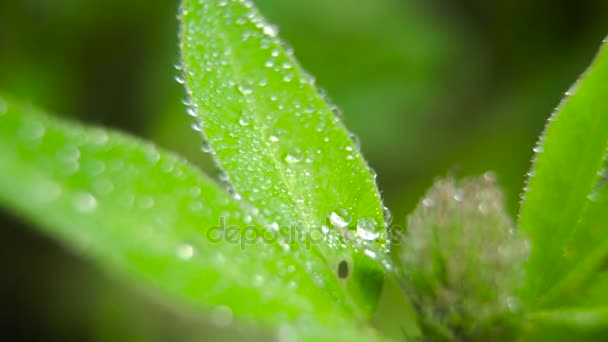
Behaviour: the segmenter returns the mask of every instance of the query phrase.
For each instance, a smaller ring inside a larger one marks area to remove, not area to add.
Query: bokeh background
[[[608,34],[608,0],[553,1],[549,0],[255,0],[265,15],[280,27],[280,35],[295,49],[297,57],[344,112],[345,124],[359,136],[364,153],[377,174],[386,205],[392,209],[396,224],[401,224],[434,179],[452,171],[461,177],[495,170],[506,193],[509,210],[514,216],[534,145],[546,121],[564,93],[591,62],[603,38]],[[201,142],[181,104],[185,92],[174,79],[179,58],[177,35],[177,0],[0,0],[0,90],[48,110],[89,123],[106,126],[144,137],[181,154],[211,173],[215,172],[208,157],[200,151]],[[88,261],[35,232],[10,212],[0,212],[0,310],[1,334],[24,340],[155,340],[182,339],[192,330],[215,332],[216,328],[180,314],[110,275],[105,274]]]

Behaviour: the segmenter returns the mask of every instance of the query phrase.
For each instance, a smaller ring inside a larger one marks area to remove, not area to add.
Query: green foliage
[[[536,150],[537,153],[518,223],[533,247],[524,274],[522,266],[529,250],[527,243],[505,210],[502,193],[493,179],[487,177],[459,182],[452,179],[437,182],[409,218],[407,234],[395,250],[399,263],[396,268],[389,262],[391,223],[382,205],[374,174],[363,159],[357,139],[344,127],[338,109],[318,90],[314,78],[298,64],[291,49],[278,38],[278,29],[265,21],[250,0],[184,0],[180,9],[182,62],[178,82],[187,85],[187,110],[221,172],[222,184],[216,184],[182,158],[135,138],[54,118],[16,100],[0,97],[0,204],[36,225],[40,230],[139,288],[152,289],[181,313],[193,313],[220,328],[233,327],[233,320],[283,340],[374,340],[389,337],[481,340],[491,338],[526,340],[589,339],[607,337],[608,273],[603,268],[607,256],[608,188],[606,179],[606,151],[608,146],[608,48],[605,47],[550,121]],[[360,23],[363,28],[350,44],[362,40],[377,48],[372,63],[383,64],[381,70],[373,68],[374,75],[357,74],[341,46],[332,46],[324,51],[334,63],[346,66],[338,83],[354,83],[353,78],[374,76],[376,71],[429,82],[414,88],[396,82],[360,92],[372,95],[352,101],[360,113],[373,112],[377,101],[396,114],[401,111],[401,101],[421,103],[424,96],[437,96],[430,90],[443,73],[425,52],[452,54],[458,45],[431,28],[424,18],[414,23],[399,23],[399,1],[383,0],[380,4],[367,0],[343,16],[386,18],[383,32],[368,32],[365,20]],[[377,314],[374,329],[369,323],[376,310],[385,274],[389,279],[382,303],[400,307],[382,318],[401,322],[398,326],[383,323]],[[384,127],[376,149],[387,149],[401,126]],[[338,40],[349,25],[333,20],[330,25]],[[416,66],[402,70],[393,65],[395,55]],[[311,13],[299,12],[299,3],[283,5],[297,10],[294,19],[310,17]],[[351,4],[347,0],[332,5],[335,12],[345,11]],[[398,45],[402,30],[421,42],[417,45],[403,39]],[[425,27],[423,35],[401,26]],[[143,309],[121,314],[143,316]],[[327,5],[316,0],[307,9]],[[395,290],[397,278],[406,296]],[[429,105],[415,116],[443,103]],[[123,324],[138,324],[136,318]],[[442,129],[455,130],[449,123]],[[398,98],[403,92],[412,98]]]
[[[182,7],[182,40],[183,70],[191,101],[189,111],[198,120],[195,126],[204,133],[208,145],[234,192],[234,196],[260,209],[259,214],[277,230],[296,229],[306,234],[327,231],[325,242],[312,247],[319,251],[319,260],[325,260],[327,272],[321,272],[322,286],[330,293],[336,293],[336,300],[342,300],[343,285],[352,297],[346,297],[347,301],[354,300],[353,307],[363,317],[371,316],[380,291],[382,276],[381,266],[368,259],[381,259],[388,246],[381,201],[374,179],[357,146],[332,109],[336,111],[317,91],[313,78],[302,70],[290,51],[277,38],[277,28],[265,22],[250,1],[203,1],[185,0]],[[332,274],[344,259],[350,271],[350,281],[344,282],[338,274]],[[296,245],[289,245],[294,253],[312,254]],[[320,268],[319,262],[311,264],[310,273]]]
[[[0,201],[40,227],[44,231],[91,258],[109,270],[146,284],[188,306],[209,311],[223,324],[230,324],[233,314],[242,319],[273,325],[299,321],[306,326],[307,334],[325,334],[323,329],[313,329],[315,321],[321,321],[328,326],[343,326],[349,311],[319,287],[315,276],[329,271],[319,267],[314,275],[307,273],[301,255],[289,253],[275,236],[262,228],[266,224],[259,215],[252,215],[252,208],[234,199],[226,192],[178,157],[132,138],[97,128],[88,128],[51,118],[29,106],[2,99],[3,112],[0,116],[0,163],[3,167],[0,183]]]
[[[528,274],[523,296],[523,300],[528,308],[544,307],[557,305],[568,296],[576,295],[603,264],[608,252],[607,237],[606,191],[602,180],[606,153],[608,145],[608,104],[605,97],[608,92],[608,49],[604,46],[593,64],[582,79],[567,93],[567,97],[551,119],[535,151],[537,152],[520,213],[519,226],[530,235],[533,247],[527,268]]]

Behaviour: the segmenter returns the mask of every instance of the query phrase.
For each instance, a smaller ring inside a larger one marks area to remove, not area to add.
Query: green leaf
[[[555,284],[573,272],[578,272],[575,282],[586,276],[580,272],[594,272],[594,267],[579,270],[579,265],[585,265],[607,253],[608,220],[590,217],[608,211],[606,203],[594,201],[608,143],[608,103],[605,98],[608,93],[608,48],[604,45],[595,61],[586,73],[570,91],[558,110],[551,118],[538,146],[535,150],[537,153],[520,213],[519,226],[530,235],[532,243],[532,251],[527,267],[528,273],[522,300],[530,307],[551,305],[552,300],[559,300],[559,296],[552,295],[546,299],[539,298]]]
[[[563,304],[589,307],[608,306],[608,280],[603,272],[597,273],[605,270],[605,263],[608,256],[608,187],[604,184],[590,195],[591,201],[585,206],[582,216],[570,238],[564,247],[567,252],[567,256],[576,256],[580,259],[568,258],[564,263],[572,270],[551,288],[542,298],[541,304]]]
[[[322,230],[324,239],[312,247],[320,253],[319,259],[334,274],[325,278],[326,272],[321,272],[323,287],[340,302],[345,291],[348,304],[357,316],[370,317],[378,297],[382,280],[382,269],[373,259],[381,260],[388,247],[382,204],[374,179],[355,142],[334,112],[335,108],[317,91],[312,77],[302,70],[290,50],[277,37],[277,28],[265,22],[251,1],[221,0],[185,0],[182,5],[182,52],[184,77],[191,101],[190,112],[196,119],[220,168],[224,170],[236,198],[242,199],[259,209],[259,213],[277,230],[295,226],[297,231],[304,234]],[[344,260],[351,273],[345,282],[337,271]],[[302,252],[296,243],[289,246],[297,254]],[[321,266],[315,261],[308,272],[313,272]]]
[[[280,331],[293,333],[291,329],[304,336],[331,335],[332,326],[338,334],[356,338],[360,332],[349,325],[350,313],[319,288],[314,276],[327,271],[320,269],[313,275],[305,271],[304,260],[299,260],[282,246],[276,234],[271,234],[263,228],[267,223],[243,202],[236,201],[226,192],[184,161],[172,154],[130,137],[96,128],[89,128],[50,117],[28,106],[0,98],[0,203],[35,224],[44,232],[87,256],[107,269],[134,281],[135,285],[147,285],[189,307],[210,312],[224,324],[229,323],[232,317],[273,327],[286,324]]]
[[[577,308],[568,308],[557,310],[535,312],[526,316],[526,322],[523,324],[521,334],[518,339],[521,341],[584,341],[605,340],[608,336],[608,309],[606,307],[593,310],[589,310]]]

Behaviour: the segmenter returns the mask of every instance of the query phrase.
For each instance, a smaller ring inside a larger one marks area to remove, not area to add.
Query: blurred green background
[[[557,1],[543,0],[256,0],[257,5],[271,21],[279,25],[281,35],[295,50],[297,56],[337,105],[344,110],[344,122],[360,139],[364,153],[375,170],[387,205],[394,212],[394,224],[403,225],[407,214],[435,179],[454,169],[460,177],[495,170],[506,192],[510,211],[515,215],[520,194],[532,155],[532,148],[547,119],[567,89],[587,67],[608,30],[608,0]],[[179,58],[176,13],[179,1],[69,0],[1,0],[0,5],[0,89],[50,111],[145,137],[181,154],[214,175],[209,157],[200,152],[201,142],[181,104],[185,92],[174,79]],[[1,235],[0,258],[3,274],[0,280],[1,321],[11,327],[0,332],[25,340],[160,340],[192,338],[188,330],[213,337],[219,328],[174,313],[165,303],[99,271],[96,267],[45,237],[33,233],[20,219],[4,211],[0,217]],[[252,337],[248,328],[238,328],[223,337]]]

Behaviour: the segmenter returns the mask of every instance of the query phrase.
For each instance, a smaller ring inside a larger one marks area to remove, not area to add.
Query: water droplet
[[[356,228],[358,236],[365,240],[370,241],[376,240],[380,236],[380,232],[377,231],[377,223],[375,219],[371,218],[362,218],[358,220]]]
[[[143,152],[144,152],[146,158],[151,165],[155,165],[160,159],[160,153],[156,147],[152,145],[149,145],[144,148]]]
[[[83,168],[84,172],[90,176],[97,176],[104,172],[104,171],[106,167],[104,162],[96,159],[85,159],[83,162]]]
[[[533,148],[533,152],[538,153],[542,153],[544,150],[542,146],[540,145],[538,145]]]
[[[277,136],[271,135],[269,139],[270,141],[274,143],[279,141],[280,140]]]
[[[261,286],[264,284],[264,277],[262,275],[258,274],[256,274],[254,278],[254,286],[260,287]]]
[[[175,76],[175,80],[180,84],[185,84],[185,79],[184,75],[180,75],[182,74]]]
[[[202,127],[202,123],[201,122],[197,120],[191,124],[191,128],[196,131],[198,132],[202,132],[203,131]]]
[[[102,129],[93,129],[88,136],[90,140],[91,143],[99,145],[104,145],[102,144],[108,143],[107,142],[109,138],[107,133]]]
[[[219,5],[217,6],[224,7],[228,4],[228,0],[219,0],[218,4]]]
[[[80,150],[75,146],[71,144],[67,144],[55,151],[55,153],[57,158],[63,161],[75,161],[79,160],[80,156]]]
[[[377,258],[377,254],[371,250],[367,249],[365,249],[364,252],[364,254],[373,259],[376,259]]]
[[[201,151],[205,153],[211,153],[212,151],[211,147],[208,141],[206,140],[204,140],[201,146]]]
[[[176,253],[179,259],[186,261],[191,260],[195,253],[195,251],[194,247],[190,244],[185,243],[177,246]]]
[[[284,160],[288,163],[299,163],[302,159],[303,155],[301,150],[299,148],[295,148],[285,156]]]
[[[44,135],[45,131],[45,127],[39,122],[35,120],[25,120],[19,130],[19,135],[23,138],[29,140],[40,140]]]
[[[97,200],[94,196],[89,193],[85,192],[79,192],[74,195],[73,201],[73,205],[76,210],[82,213],[91,213],[96,209],[98,205]]]
[[[186,112],[189,116],[193,117],[197,117],[197,111],[195,107],[189,106],[191,107],[187,107]]]
[[[435,205],[435,201],[431,198],[424,198],[422,202],[423,206],[427,208],[430,208],[434,206]]]
[[[393,217],[392,213],[388,207],[384,206],[383,209],[383,214],[384,220],[386,225],[390,225],[392,223]]]
[[[274,223],[269,224],[267,228],[272,231],[277,232],[279,230],[279,226],[277,222],[272,222]]]
[[[243,112],[240,118],[239,119],[239,125],[241,125],[243,127],[249,126],[251,122],[248,114],[244,112]]]
[[[264,34],[265,34],[271,37],[276,37],[278,34],[279,30],[277,26],[269,24],[264,24],[263,29]]]
[[[274,60],[270,59],[266,61],[264,65],[266,66],[264,67],[271,68],[274,66]]]
[[[225,306],[218,306],[213,309],[211,313],[211,321],[216,325],[220,327],[227,327],[231,324],[233,319],[233,315],[232,311],[229,307]]]
[[[339,228],[343,228],[347,227],[350,223],[351,222],[351,218],[344,209],[338,209],[337,212],[331,212],[329,216],[329,219],[332,225]]]
[[[252,89],[241,84],[240,83],[237,87],[239,91],[240,92],[244,95],[249,95],[253,93],[253,91]]]
[[[63,191],[60,185],[54,182],[49,180],[50,181],[44,181],[36,186],[37,200],[43,203],[47,203],[52,202],[58,199],[61,195]]]

